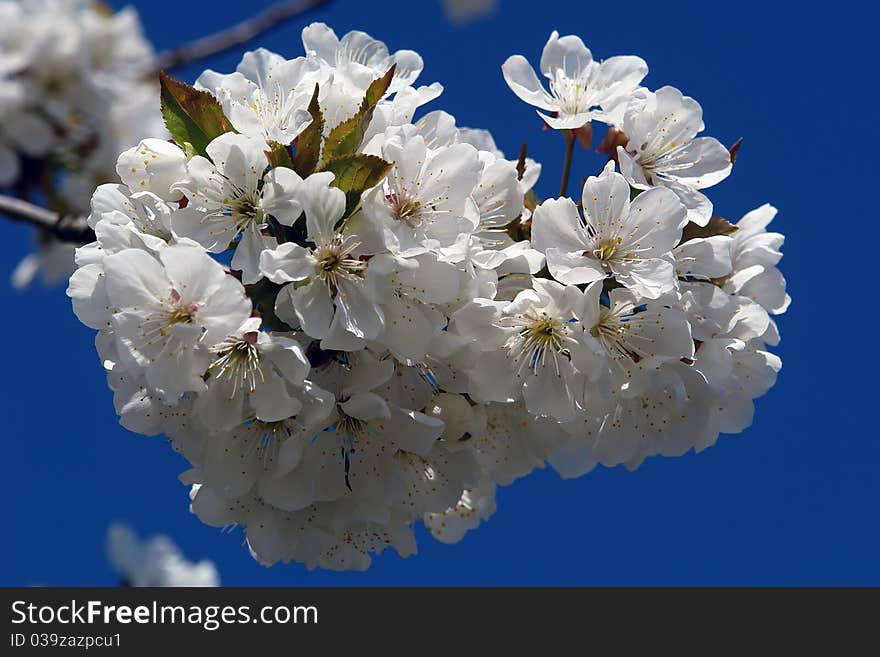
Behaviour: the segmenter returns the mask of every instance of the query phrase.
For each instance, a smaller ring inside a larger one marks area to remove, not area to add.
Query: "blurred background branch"
[[[67,217],[42,207],[26,201],[5,195],[0,195],[0,214],[13,220],[29,224],[51,235],[60,241],[83,244],[94,240],[94,233],[88,225],[84,217]]]
[[[170,69],[203,59],[247,43],[263,33],[289,20],[300,16],[327,3],[329,0],[286,0],[275,4],[253,17],[219,32],[158,54],[156,62],[156,71]]]

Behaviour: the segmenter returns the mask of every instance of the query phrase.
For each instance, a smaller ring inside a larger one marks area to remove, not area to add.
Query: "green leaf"
[[[698,238],[706,238],[721,235],[729,235],[738,230],[737,226],[717,215],[713,215],[707,225],[702,227],[690,221],[683,229],[681,243]]]
[[[270,150],[266,152],[267,157],[271,166],[274,167],[284,167],[293,169],[293,161],[288,147],[274,141],[268,141],[268,143]]]
[[[360,147],[376,106],[386,93],[394,76],[396,65],[393,65],[384,76],[373,81],[368,88],[358,111],[354,116],[334,127],[330,132],[324,144],[323,161],[324,165],[335,158],[353,153]]]
[[[308,107],[309,112],[313,120],[295,140],[296,150],[292,167],[303,179],[314,172],[318,165],[320,156],[322,138],[325,122],[318,100],[319,87],[316,83],[313,96]]]
[[[190,143],[197,154],[206,155],[206,146],[215,138],[233,129],[216,98],[208,92],[199,90],[173,78],[162,71],[160,77],[162,112],[166,126],[175,142],[181,146]]]
[[[335,174],[333,185],[346,193],[347,213],[359,203],[362,193],[380,183],[394,165],[376,156],[359,153],[340,156],[331,160],[325,165],[324,170]]]

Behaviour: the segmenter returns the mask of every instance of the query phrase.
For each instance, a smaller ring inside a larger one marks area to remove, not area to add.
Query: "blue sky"
[[[781,210],[772,227],[787,236],[782,265],[794,303],[781,319],[783,368],[777,386],[758,402],[754,426],[699,455],[647,461],[638,472],[602,469],[573,482],[543,470],[499,492],[499,510],[490,522],[454,546],[439,545],[420,530],[420,555],[403,560],[387,552],[365,573],[309,572],[299,564],[265,569],[250,559],[240,533],[225,536],[189,515],[187,489],[175,479],[186,464],[159,440],[132,435],[118,425],[92,342],[94,333],[75,320],[62,288],[19,293],[0,283],[0,301],[6,321],[2,386],[4,456],[0,460],[0,495],[5,501],[5,539],[0,546],[0,584],[111,585],[115,580],[104,554],[105,529],[114,519],[130,522],[142,534],[169,533],[191,558],[212,557],[226,585],[558,584],[880,584],[880,481],[876,473],[880,458],[875,415],[874,299],[867,292],[874,262],[876,209],[868,163],[878,138],[876,86],[865,62],[876,59],[876,10],[862,3],[761,3],[520,1],[504,0],[495,16],[460,28],[445,24],[439,2],[335,0],[310,18],[327,22],[339,33],[361,28],[393,47],[418,49],[426,63],[421,82],[442,81],[447,91],[429,107],[451,111],[461,125],[491,128],[500,147],[513,156],[523,141],[545,168],[538,194],[554,195],[561,170],[562,144],[558,135],[544,132],[532,109],[516,99],[503,82],[499,66],[509,54],[522,53],[535,62],[551,30],[581,35],[597,57],[637,53],[650,63],[649,87],[673,84],[702,103],[708,133],[728,144],[746,138],[732,176],[709,192],[718,213],[733,219],[769,200]],[[137,3],[149,36],[160,49],[231,23],[265,2],[143,0]],[[30,233],[22,226],[1,222],[3,277],[29,248]],[[273,32],[258,43],[288,56],[300,55],[299,22]],[[579,151],[575,158],[573,180],[598,172],[601,156]],[[233,69],[239,52],[205,63],[219,70]],[[191,81],[204,66],[176,71]]]

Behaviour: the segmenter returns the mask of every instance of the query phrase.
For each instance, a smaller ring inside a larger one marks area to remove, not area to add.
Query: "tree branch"
[[[250,41],[265,32],[288,20],[293,19],[325,4],[329,0],[284,0],[273,5],[251,18],[224,30],[161,53],[157,56],[156,71],[166,70],[206,58],[234,48]]]
[[[93,230],[89,227],[84,217],[65,217],[54,212],[28,202],[0,194],[0,213],[16,221],[29,224],[50,234],[60,241],[83,244],[93,241],[95,237]]]

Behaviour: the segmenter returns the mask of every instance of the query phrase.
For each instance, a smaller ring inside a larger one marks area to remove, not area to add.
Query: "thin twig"
[[[29,224],[52,235],[60,241],[83,244],[93,241],[95,237],[94,233],[87,223],[85,217],[67,217],[28,202],[0,194],[0,214],[17,221]]]
[[[238,24],[213,34],[161,53],[157,56],[156,71],[171,69],[192,62],[204,59],[249,42],[256,37],[288,20],[295,18],[311,10],[326,4],[329,0],[285,0],[271,6],[262,12]]]

